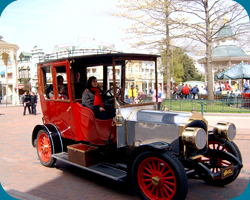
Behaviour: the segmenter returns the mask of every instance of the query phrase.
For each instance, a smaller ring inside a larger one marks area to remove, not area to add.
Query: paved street
[[[139,199],[131,186],[127,183],[119,183],[63,163],[58,161],[54,168],[47,168],[41,165],[36,154],[36,149],[31,146],[31,135],[34,125],[42,123],[42,116],[40,106],[38,106],[38,115],[35,116],[31,115],[22,116],[23,111],[23,107],[19,106],[13,107],[12,106],[6,107],[0,104],[0,123],[1,127],[0,138],[0,181],[4,189],[14,197],[21,199],[30,199],[34,200],[38,199],[55,200],[59,199],[72,200],[76,200],[89,199],[93,200],[116,199],[116,200]],[[234,122],[238,128],[238,133],[235,142],[239,147],[242,153],[244,167],[239,177],[232,183],[224,187],[218,187],[210,186],[202,181],[196,180],[189,180],[189,189],[187,199],[192,200],[209,199],[207,200],[226,199],[232,199],[240,195],[246,188],[249,182],[250,172],[250,159],[248,159],[250,151],[250,115],[244,114],[219,114],[213,115],[209,114],[205,114],[205,118],[209,121],[210,126],[221,120]]]

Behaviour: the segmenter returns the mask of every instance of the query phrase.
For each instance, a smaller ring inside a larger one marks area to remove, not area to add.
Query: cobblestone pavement
[[[59,199],[66,200],[85,200],[92,199],[98,200],[110,199],[122,200],[129,199],[134,200],[139,199],[130,184],[126,183],[120,183],[66,164],[59,162],[52,168],[47,168],[41,165],[36,154],[36,149],[31,146],[31,134],[35,125],[42,123],[42,116],[40,106],[38,106],[38,113],[36,116],[30,115],[22,116],[23,107],[19,106],[12,107],[12,106],[5,107],[0,104],[0,123],[1,127],[0,136],[0,150],[1,154],[0,161],[0,182],[4,189],[12,196],[19,199],[30,199],[34,200],[38,199],[55,200]],[[232,199],[240,195],[246,188],[249,182],[250,172],[250,159],[248,159],[250,151],[250,142],[249,125],[250,115],[242,114],[233,115],[231,114],[204,114],[210,125],[212,125],[221,120],[234,122],[238,128],[238,134],[234,142],[239,146],[242,153],[244,167],[238,178],[232,183],[223,187],[217,187],[208,185],[202,181],[198,180],[189,180],[188,187],[188,191],[187,200],[206,199],[210,200],[223,199]]]

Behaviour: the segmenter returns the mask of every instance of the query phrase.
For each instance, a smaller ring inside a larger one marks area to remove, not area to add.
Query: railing
[[[113,50],[109,50],[91,49],[77,49],[75,50],[65,50],[63,51],[50,54],[47,54],[39,57],[39,62],[41,62],[55,59],[68,57],[75,56],[89,55],[96,54],[116,53],[118,53],[118,52]]]
[[[212,100],[204,99],[183,99],[179,100],[175,99],[167,99],[162,102],[162,104],[161,108],[163,108],[165,104],[167,106],[169,110],[178,111],[191,111],[195,108],[196,112],[201,112],[203,115],[203,112],[211,112],[232,113],[250,113],[250,98],[248,99],[243,99],[240,97],[231,97],[233,98],[227,97],[229,98],[216,99]]]

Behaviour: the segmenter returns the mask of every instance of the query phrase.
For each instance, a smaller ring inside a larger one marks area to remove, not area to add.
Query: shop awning
[[[25,87],[23,85],[19,85],[16,87],[13,88],[15,89],[23,89]]]

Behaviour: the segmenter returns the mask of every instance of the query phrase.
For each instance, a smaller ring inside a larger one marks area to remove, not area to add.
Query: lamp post
[[[7,67],[9,56],[9,54],[5,52],[2,53],[2,58],[4,62],[4,63],[6,66],[6,107],[7,105],[8,91],[8,78]]]

